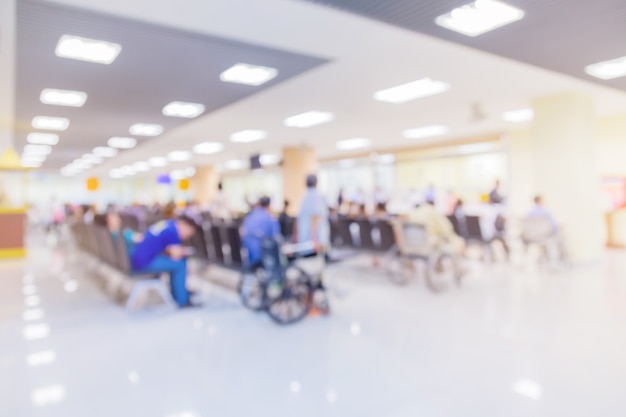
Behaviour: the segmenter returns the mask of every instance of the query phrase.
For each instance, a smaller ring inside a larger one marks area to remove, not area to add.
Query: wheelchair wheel
[[[259,311],[263,310],[267,307],[266,296],[266,279],[265,272],[262,268],[258,268],[252,271],[243,272],[239,280],[238,291],[243,304],[248,308],[254,311]]]
[[[450,289],[456,286],[459,286],[461,277],[456,264],[451,256],[447,255],[441,255],[436,258],[428,262],[425,273],[425,278],[427,286],[432,292],[442,292]]]
[[[280,324],[289,324],[294,323],[302,319],[309,313],[312,303],[311,279],[303,270],[293,266],[289,266],[285,272],[285,281],[283,285],[281,294],[276,298],[270,301],[268,308],[268,312],[271,318],[276,322]]]
[[[390,279],[394,284],[401,286],[406,286],[415,275],[416,271],[416,266],[414,261],[398,254],[391,259],[388,264],[387,268],[387,272]]]

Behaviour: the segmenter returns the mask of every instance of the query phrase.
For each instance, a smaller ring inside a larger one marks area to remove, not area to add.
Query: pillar
[[[603,244],[605,240],[605,230],[600,191],[600,179],[596,164],[595,151],[596,121],[592,98],[582,94],[571,93],[539,98],[533,101],[535,116],[531,129],[530,141],[532,164],[532,176],[536,193],[543,196],[548,209],[550,209],[558,222],[563,225],[567,249],[572,260],[577,263],[601,260],[603,253]]]
[[[16,48],[15,44],[16,34],[16,0],[1,0],[0,3],[0,154],[6,149],[13,146],[15,111],[15,62]]]
[[[220,180],[219,173],[211,166],[201,166],[196,168],[196,173],[192,180],[192,187],[194,191],[194,200],[198,202],[203,206],[209,204],[213,199],[218,190],[219,178]]]
[[[284,199],[290,202],[290,214],[295,216],[299,211],[300,207],[300,203],[306,190],[306,175],[317,173],[317,161],[314,149],[309,147],[289,147],[282,150],[282,171],[283,193]]]

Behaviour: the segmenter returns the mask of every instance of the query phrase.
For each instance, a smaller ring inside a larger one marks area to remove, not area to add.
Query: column
[[[219,179],[220,179],[219,175],[212,166],[200,166],[196,168],[196,173],[192,180],[192,184],[194,199],[197,201],[203,206],[210,203],[213,199],[218,190]]]
[[[569,255],[574,262],[580,263],[596,261],[602,259],[605,234],[600,189],[600,179],[596,164],[595,150],[596,122],[592,98],[581,94],[571,93],[539,98],[533,101],[535,116],[531,129],[530,141],[532,164],[532,175],[536,193],[543,196],[547,207],[552,211],[557,221],[563,225]]]
[[[15,45],[16,33],[16,0],[1,0],[0,3],[0,154],[13,145],[15,110],[15,55],[16,49]]]
[[[290,215],[297,215],[300,208],[300,203],[306,190],[306,175],[317,173],[317,161],[314,149],[309,147],[289,147],[282,150],[282,171],[283,193],[284,199],[290,201]]]

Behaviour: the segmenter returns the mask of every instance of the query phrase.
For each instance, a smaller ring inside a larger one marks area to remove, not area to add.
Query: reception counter
[[[16,209],[0,208],[0,259],[17,258],[24,257],[26,253],[24,240],[26,220],[26,209]]]

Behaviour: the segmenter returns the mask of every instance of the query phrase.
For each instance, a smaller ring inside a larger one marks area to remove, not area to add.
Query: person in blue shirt
[[[188,307],[193,306],[190,301],[190,293],[186,287],[187,264],[186,260],[187,250],[182,246],[182,242],[189,240],[197,232],[197,225],[192,219],[183,216],[175,220],[163,220],[151,226],[145,234],[141,242],[136,243],[130,258],[133,271],[137,273],[168,272],[170,276],[171,291],[174,299],[180,307]]]
[[[307,175],[306,182],[307,189],[301,202],[300,211],[297,220],[297,240],[299,243],[308,242],[313,242],[317,252],[328,247],[330,243],[329,222],[329,215],[328,206],[325,200],[317,189],[317,175]]]
[[[278,221],[270,212],[270,205],[271,201],[269,197],[261,197],[257,206],[248,214],[243,223],[241,228],[242,242],[244,247],[248,253],[248,264],[250,268],[254,268],[260,265],[262,258],[262,239],[267,238],[280,237],[280,226]]]

